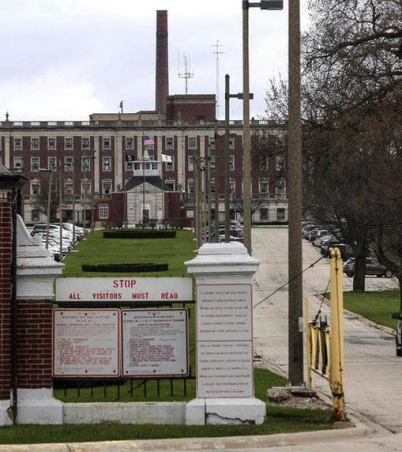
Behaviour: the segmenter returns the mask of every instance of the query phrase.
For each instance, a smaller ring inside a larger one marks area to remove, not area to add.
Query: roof
[[[138,186],[143,184],[144,181],[164,191],[172,191],[170,187],[165,184],[162,179],[158,176],[146,176],[145,178],[141,176],[133,176],[126,184],[126,191],[127,191]]]

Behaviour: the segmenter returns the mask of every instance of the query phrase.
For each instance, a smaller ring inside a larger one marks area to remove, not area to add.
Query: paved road
[[[351,316],[345,316],[344,330],[345,334],[345,401],[349,408],[392,432],[402,432],[402,359],[395,356],[394,338],[392,334],[385,332]],[[254,310],[254,321],[255,351],[275,366],[287,372],[287,286]],[[255,277],[254,290],[254,304],[263,299],[287,281],[287,228],[262,228],[253,230],[253,257],[263,261]],[[314,315],[320,307],[320,300],[316,297],[317,293],[324,292],[327,286],[329,277],[329,261],[325,258],[303,274],[304,295],[310,298],[310,314]],[[396,281],[384,278],[366,277],[367,290],[398,288]],[[308,241],[303,241],[303,268],[307,267],[321,256],[318,251]],[[329,394],[328,383],[317,376],[314,380],[315,386]],[[352,281],[345,276],[345,290],[350,290]],[[328,313],[328,309],[325,305],[322,312]]]

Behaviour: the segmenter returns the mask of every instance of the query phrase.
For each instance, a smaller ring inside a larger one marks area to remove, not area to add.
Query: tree
[[[402,2],[395,0],[385,2],[378,0],[310,1],[311,27],[303,39],[303,83],[302,93],[304,168],[304,205],[305,213],[326,224],[335,234],[339,234],[353,246],[356,256],[355,290],[364,290],[365,272],[365,257],[369,244],[376,241],[378,250],[380,239],[389,244],[386,236],[389,232],[389,225],[397,223],[400,219],[394,200],[387,189],[387,166],[391,164],[399,168],[402,129],[400,120],[402,37]],[[279,83],[273,82],[267,94],[267,112],[270,118],[286,121],[287,103],[287,86],[281,79]],[[387,218],[380,214],[386,210]]]
[[[47,216],[48,210],[49,190],[50,188],[50,222],[56,221],[56,218],[59,207],[59,192],[58,183],[55,174],[46,173],[46,175],[42,175],[40,179],[40,186],[39,190],[37,194],[33,199],[34,207]]]

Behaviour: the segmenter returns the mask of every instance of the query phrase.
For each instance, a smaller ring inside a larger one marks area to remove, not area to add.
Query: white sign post
[[[120,312],[116,309],[54,309],[53,314],[53,376],[58,377],[116,377],[120,375]]]
[[[143,309],[139,310],[122,310],[122,334],[123,360],[122,364],[124,377],[160,377],[173,376],[182,377],[188,375],[188,321],[187,323],[188,313],[187,309]]]
[[[222,244],[206,244],[201,247],[196,258],[186,263],[189,272],[196,277],[197,295],[196,305],[197,315],[197,398],[187,404],[186,411],[186,424],[244,424],[249,423],[262,424],[265,419],[266,404],[254,397],[253,370],[252,291],[252,278],[260,262],[249,256],[244,245],[234,242]]]

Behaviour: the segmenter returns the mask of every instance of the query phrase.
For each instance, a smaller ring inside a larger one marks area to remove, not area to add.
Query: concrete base
[[[146,402],[142,403],[70,403],[64,404],[64,424],[93,424],[105,422],[115,422],[129,424],[170,424],[183,425],[185,422],[185,402]]]
[[[220,424],[233,425],[263,424],[266,416],[266,406],[264,402],[255,398],[247,399],[195,399],[189,402],[186,407],[186,425],[216,425]]]
[[[11,405],[11,401],[9,400],[1,400],[0,403],[0,427],[3,426],[12,425],[12,420],[9,414],[10,409]]]
[[[49,424],[58,425],[63,424],[63,403],[52,397],[52,389],[18,389],[18,403],[17,424]]]

